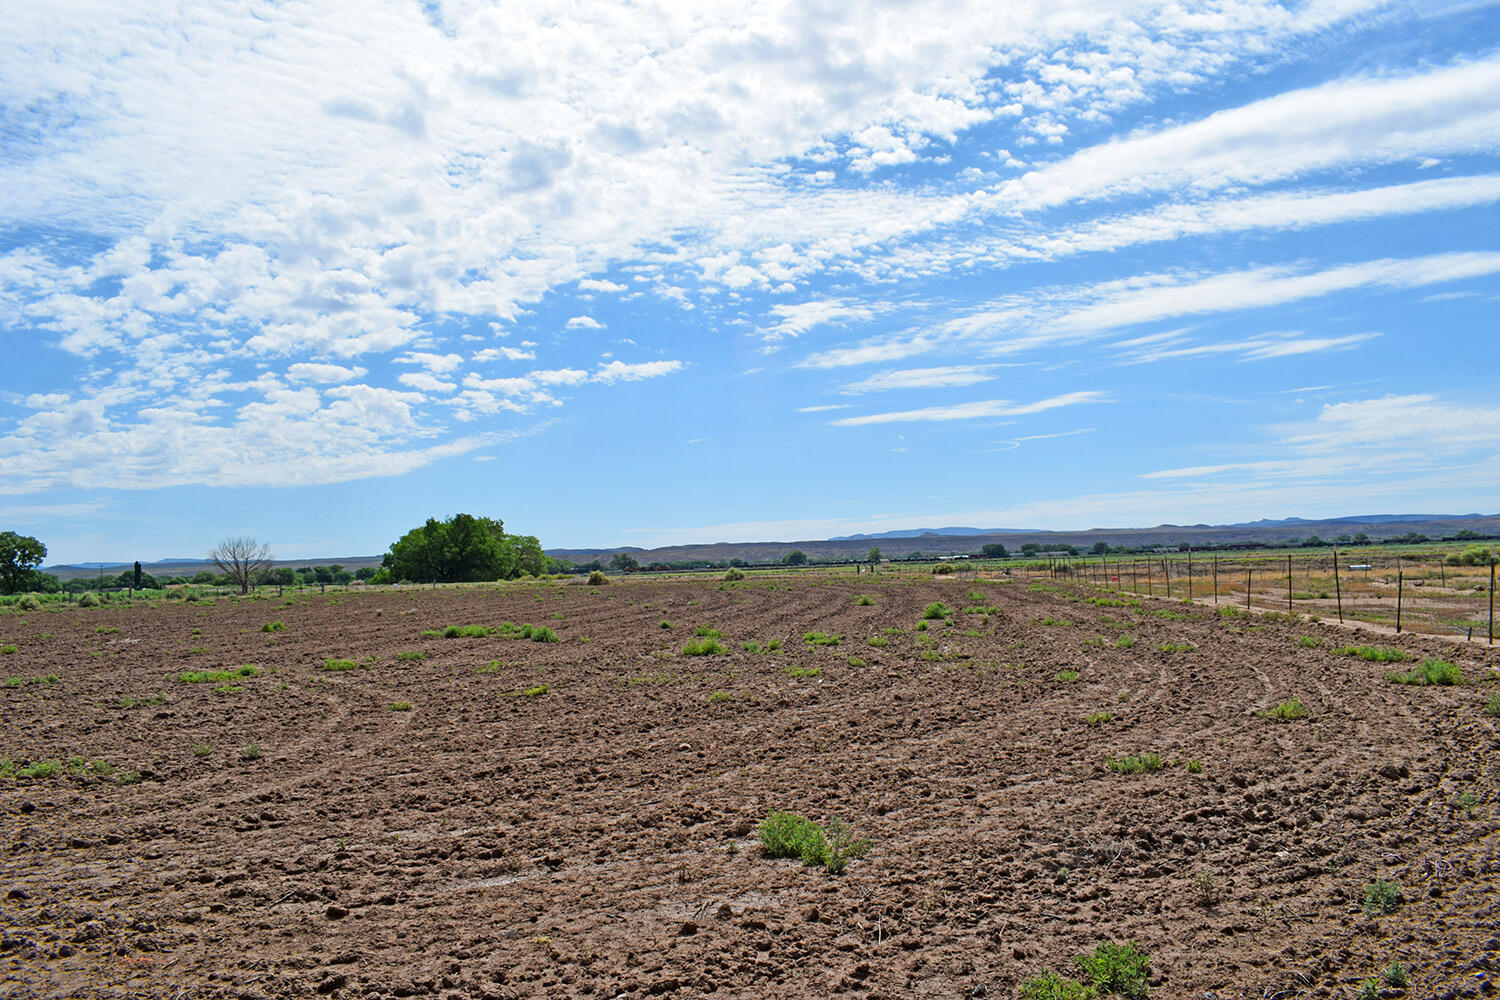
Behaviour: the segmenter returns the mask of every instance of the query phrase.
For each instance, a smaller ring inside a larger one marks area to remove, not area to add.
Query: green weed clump
[[[758,838],[763,854],[773,858],[798,857],[806,866],[821,866],[834,875],[842,872],[850,859],[864,855],[870,847],[868,840],[854,838],[851,826],[834,817],[824,826],[790,812],[772,812],[758,827]]]
[[[1302,636],[1297,639],[1299,647],[1308,648],[1316,648],[1320,645],[1320,641],[1316,637],[1308,636]]]
[[[492,627],[474,624],[460,626],[454,625],[447,626],[442,632],[442,636],[446,638],[483,638],[492,635],[495,631]]]
[[[592,586],[597,586],[608,585],[610,582],[608,578],[602,571],[594,570],[590,574],[587,580],[587,585]]]
[[[723,579],[728,582],[736,582],[745,579],[745,574],[737,568],[731,567],[725,574]]]
[[[402,700],[394,702],[389,706],[389,710],[394,711],[411,711],[413,707],[411,701]]]
[[[1335,649],[1334,653],[1338,655],[1348,655],[1357,657],[1370,662],[1404,662],[1414,659],[1411,655],[1400,649],[1389,647],[1378,647],[1367,645],[1346,646]]]
[[[426,658],[427,655],[425,651],[403,651],[398,653],[396,657],[397,661],[420,661]]]
[[[1392,913],[1399,909],[1404,901],[1402,889],[1398,883],[1378,877],[1375,882],[1365,887],[1362,894],[1362,906],[1366,915],[1375,916]]]
[[[1492,717],[1500,718],[1500,691],[1490,693],[1486,700],[1485,707],[1486,714]]]
[[[1062,977],[1050,971],[1024,981],[1020,985],[1021,1000],[1093,1000],[1104,995],[1116,995],[1133,1000],[1145,1000],[1149,994],[1149,956],[1132,942],[1122,946],[1111,943],[1100,944],[1091,955],[1075,955],[1074,964],[1083,982]]]
[[[867,640],[867,644],[873,648],[885,648],[889,642],[888,638],[881,636],[872,636]]]
[[[1165,653],[1186,652],[1190,652],[1195,650],[1195,646],[1186,642],[1177,642],[1173,643],[1165,643],[1158,646],[1158,650]]]
[[[1430,657],[1423,660],[1417,668],[1409,672],[1393,672],[1387,675],[1387,679],[1392,683],[1414,685],[1430,685],[1443,686],[1460,685],[1465,682],[1465,677],[1461,668],[1455,664],[1435,657]]]
[[[261,632],[266,633],[272,633],[284,631],[285,627],[284,623],[277,621],[265,622],[261,627]]]
[[[702,638],[689,641],[682,649],[683,654],[691,656],[720,655],[727,653],[729,649],[715,638]]]
[[[1093,726],[1099,726],[1104,724],[1113,720],[1114,716],[1108,712],[1094,712],[1085,717],[1088,725]]]
[[[1042,618],[1040,624],[1047,626],[1059,626],[1064,627],[1071,626],[1072,621],[1065,619],[1054,618],[1050,616]]]
[[[1071,669],[1067,669],[1058,672],[1055,676],[1055,680],[1062,682],[1069,682],[1076,681],[1079,676],[1079,671]]]
[[[864,595],[862,594],[857,597],[854,602],[856,606],[871,606],[875,604],[874,599],[868,595]]]
[[[952,616],[952,611],[942,602],[934,602],[927,605],[924,610],[922,617],[925,620],[942,620]]]
[[[695,629],[695,635],[706,638],[721,638],[723,634],[721,630],[707,626],[700,626]]]
[[[949,563],[945,562],[941,562],[933,566],[931,572],[935,575],[950,575],[956,572],[956,567]]]
[[[823,676],[821,667],[808,667],[793,666],[784,668],[784,672],[789,676],[795,679],[811,678]]]
[[[1259,714],[1263,717],[1274,721],[1285,722],[1303,718],[1310,715],[1310,711],[1298,698],[1293,698]]]
[[[7,644],[0,647],[0,655],[11,655],[18,652],[18,646],[14,644]]]
[[[1115,647],[1121,649],[1131,649],[1136,643],[1136,638],[1127,634],[1119,636],[1115,643]]]
[[[231,670],[207,671],[187,671],[178,674],[177,679],[184,683],[224,683],[232,681],[236,678],[254,676],[261,672],[255,666],[247,664]]]
[[[1154,752],[1140,755],[1128,755],[1117,758],[1112,757],[1107,760],[1105,765],[1108,770],[1123,774],[1138,774],[1159,770],[1164,766],[1160,755]]]
[[[243,748],[240,752],[241,759],[247,761],[253,761],[261,759],[263,755],[260,745],[256,743],[252,743]]]
[[[832,646],[837,645],[841,642],[842,636],[837,634],[831,634],[818,631],[812,631],[804,634],[804,641],[810,645],[821,646]]]
[[[351,671],[357,669],[358,665],[353,659],[325,658],[321,669],[328,672]]]

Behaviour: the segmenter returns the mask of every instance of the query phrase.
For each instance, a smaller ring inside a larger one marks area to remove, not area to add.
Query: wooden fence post
[[[1287,599],[1288,613],[1292,613],[1292,590],[1293,586],[1292,573],[1292,557],[1290,552],[1287,557],[1287,580],[1288,592]]]
[[[1167,559],[1164,557],[1162,561],[1163,565],[1165,589],[1166,589],[1166,596],[1169,601],[1171,597],[1170,578],[1170,571]]]
[[[1404,580],[1404,574],[1398,559],[1398,599],[1396,615],[1396,633],[1399,635],[1401,631],[1403,584]]]
[[[1247,586],[1245,604],[1247,611],[1251,608],[1251,592],[1253,568],[1247,566]]]
[[[1213,575],[1214,603],[1216,607],[1219,602],[1218,565],[1217,554],[1213,554]]]
[[[1496,560],[1492,557],[1490,568],[1489,605],[1489,644],[1494,646],[1494,597],[1496,574]]]
[[[1336,546],[1333,551],[1333,567],[1335,579],[1337,604],[1339,621],[1342,624],[1344,620],[1342,609],[1341,593],[1337,553]]]
[[[1190,546],[1188,550],[1187,566],[1188,600],[1191,601],[1193,596],[1192,550]]]

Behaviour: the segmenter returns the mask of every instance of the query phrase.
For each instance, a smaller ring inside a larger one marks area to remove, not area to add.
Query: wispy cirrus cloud
[[[860,426],[898,422],[924,422],[966,420],[1030,415],[1068,406],[1110,402],[1109,394],[1101,391],[1089,390],[1073,392],[1030,403],[1021,404],[1008,400],[989,400],[950,404],[908,410],[841,418],[830,422],[835,426]]]

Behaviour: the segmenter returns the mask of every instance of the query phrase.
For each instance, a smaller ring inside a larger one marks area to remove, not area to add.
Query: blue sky
[[[113,3],[53,16],[43,4],[10,12],[0,78],[0,526],[42,538],[53,562],[199,556],[226,535],[256,535],[286,559],[374,553],[429,515],[486,513],[552,547],[803,538],[921,526],[1084,528],[1384,512],[1495,512],[1500,491],[1500,5],[1375,0],[790,4],[337,3]]]

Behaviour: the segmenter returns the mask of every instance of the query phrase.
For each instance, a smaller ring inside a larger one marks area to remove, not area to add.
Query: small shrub
[[[392,711],[411,711],[413,707],[411,701],[401,700],[392,703],[388,708]]]
[[[841,635],[824,633],[817,631],[814,631],[803,634],[804,641],[810,645],[821,646],[831,646],[838,645],[841,641]]]
[[[540,643],[556,643],[560,641],[556,632],[549,627],[541,626],[529,626],[530,630],[529,637],[532,641]]]
[[[1076,681],[1079,676],[1079,671],[1071,669],[1067,669],[1059,672],[1055,675],[1055,680],[1062,682],[1069,682]]]
[[[942,602],[933,602],[925,607],[922,617],[925,620],[943,620],[951,616],[953,612]]]
[[[1122,635],[1115,641],[1115,647],[1121,649],[1131,649],[1136,643],[1136,639],[1130,635]]]
[[[931,572],[934,575],[950,575],[956,572],[956,568],[951,564],[944,561],[933,566]]]
[[[1100,944],[1092,955],[1075,957],[1075,965],[1083,978],[1095,989],[1104,994],[1115,994],[1135,1000],[1147,997],[1149,978],[1149,955],[1137,949],[1134,941],[1122,946],[1111,943]]]
[[[1201,774],[1203,771],[1203,764],[1198,760],[1194,759],[1189,761],[1186,766],[1187,772],[1191,774]]]
[[[1164,764],[1159,754],[1153,752],[1140,755],[1128,755],[1117,758],[1111,757],[1106,762],[1106,768],[1117,773],[1126,774],[1136,774],[1160,770]]]
[[[1334,653],[1338,655],[1351,655],[1370,662],[1404,662],[1414,659],[1411,655],[1400,649],[1389,647],[1377,647],[1366,645],[1359,646],[1346,646],[1335,649]]]
[[[232,670],[204,671],[189,671],[180,673],[177,678],[181,683],[224,683],[232,681],[236,678],[254,676],[259,673],[259,669],[251,665],[247,664]]]
[[[1362,894],[1362,904],[1364,912],[1368,915],[1373,916],[1392,913],[1399,909],[1404,901],[1404,896],[1400,884],[1377,877],[1375,882],[1365,887]]]
[[[1467,790],[1459,796],[1455,803],[1456,807],[1462,810],[1466,816],[1471,816],[1479,801],[1474,791]]]
[[[1409,977],[1407,968],[1397,960],[1393,959],[1382,973],[1387,984],[1393,988],[1404,989],[1409,985]]]
[[[36,779],[52,777],[63,772],[63,764],[57,760],[39,760],[19,769],[15,772],[22,777]]]
[[[736,582],[745,579],[745,574],[737,568],[731,567],[724,575],[723,580],[730,582]]]
[[[277,621],[273,621],[262,624],[260,631],[264,633],[272,633],[284,631],[285,627],[284,623]]]
[[[875,604],[874,599],[868,595],[864,595],[862,594],[857,597],[854,602],[856,606],[871,606]]]
[[[587,580],[588,586],[597,586],[606,585],[610,583],[609,579],[602,571],[594,570],[590,574]]]
[[[256,743],[252,743],[243,748],[240,752],[241,759],[247,761],[253,761],[261,759],[263,755],[260,745]]]
[[[1492,717],[1500,717],[1500,691],[1490,693],[1486,700],[1485,707],[1486,714]]]
[[[1394,672],[1387,675],[1389,681],[1396,684],[1449,686],[1463,684],[1465,679],[1462,669],[1455,664],[1438,658],[1429,657],[1423,660],[1417,668],[1407,673]]]
[[[787,812],[772,812],[758,827],[758,837],[763,855],[774,858],[796,857],[808,866],[822,866],[831,873],[838,874],[844,870],[849,859],[863,855],[869,848],[868,841],[855,838],[851,826],[834,817],[823,827],[803,817]]]
[[[99,606],[100,602],[99,598],[93,592],[86,592],[79,598],[78,605],[80,607],[90,608]]]
[[[674,627],[672,622],[664,619],[659,624],[659,628],[665,630],[670,630]]]
[[[0,655],[11,655],[18,652],[18,646],[13,644],[8,644],[6,645],[0,646]]]
[[[762,652],[761,644],[758,641],[750,640],[742,642],[742,649],[753,654],[758,654]]]
[[[1379,1000],[1380,994],[1380,980],[1375,977],[1368,977],[1359,983],[1355,991],[1355,1000]]]
[[[442,632],[442,636],[446,638],[483,638],[492,635],[495,630],[487,626],[474,624],[459,626],[448,626]]]
[[[1305,648],[1316,648],[1320,645],[1320,641],[1316,637],[1308,636],[1300,636],[1297,641],[1299,646]]]
[[[1275,721],[1286,722],[1306,717],[1311,714],[1309,710],[1298,698],[1293,698],[1259,714],[1263,717]]]
[[[710,638],[690,640],[682,649],[683,654],[692,656],[719,655],[727,653],[729,649],[716,639]]]
[[[24,594],[16,601],[16,606],[19,610],[26,611],[36,611],[40,609],[40,601],[34,594]]]

